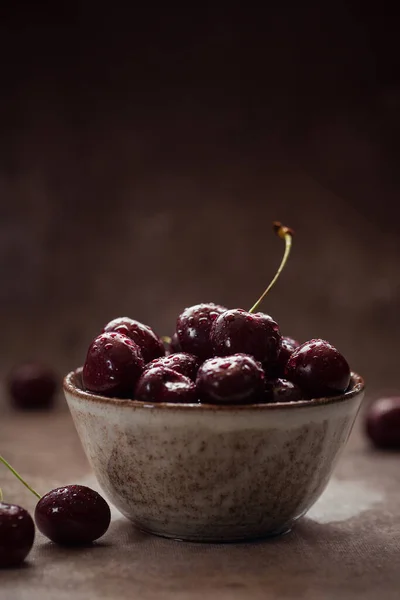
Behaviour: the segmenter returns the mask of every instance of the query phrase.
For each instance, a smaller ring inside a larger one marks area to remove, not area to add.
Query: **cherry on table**
[[[154,359],[165,355],[165,348],[162,339],[148,326],[136,320],[126,317],[122,317],[111,320],[103,329],[103,333],[117,332],[125,335],[130,338],[139,346],[145,363],[147,363]]]
[[[199,369],[196,382],[197,390],[201,401],[205,403],[220,404],[254,403],[260,401],[264,392],[264,372],[260,363],[256,361],[253,357],[245,354],[235,354],[235,355],[223,357],[215,357],[204,362]]]
[[[40,532],[52,541],[61,545],[72,546],[87,545],[103,536],[108,529],[111,519],[111,514],[109,506],[102,496],[90,488],[80,485],[68,485],[50,491],[38,501],[35,511],[35,522]]]
[[[304,395],[299,387],[295,384],[283,378],[277,378],[272,380],[267,381],[265,385],[265,402],[270,403],[295,402],[304,399]]]
[[[144,402],[195,403],[197,400],[196,387],[192,380],[188,377],[179,372],[163,366],[155,366],[155,367],[145,370],[138,382],[135,394],[135,399]]]
[[[8,379],[8,388],[11,399],[15,407],[22,409],[44,409],[49,408],[54,404],[55,394],[57,387],[57,378],[53,370],[48,366],[42,363],[35,361],[31,361],[15,366],[10,373]]]
[[[184,352],[177,353],[174,353],[167,356],[156,359],[146,365],[145,372],[155,367],[165,367],[171,369],[188,377],[192,380],[195,381],[197,373],[200,363],[198,357]]]
[[[218,316],[227,310],[225,307],[212,303],[202,303],[185,309],[177,319],[177,336],[181,351],[198,356],[202,361],[214,355],[210,337],[211,327]]]
[[[400,449],[400,397],[385,397],[374,401],[366,413],[365,426],[367,435],[376,447],[384,449]]]
[[[303,344],[297,348],[289,358],[285,371],[285,377],[300,387],[309,396],[316,398],[344,393],[349,386],[351,377],[350,368],[346,360],[340,352],[327,341],[319,339],[313,339]]]
[[[35,529],[33,520],[29,513],[23,508],[16,505],[0,502],[0,567],[11,567],[20,565],[25,559],[32,548],[35,536]]]
[[[132,339],[120,333],[112,332],[100,334],[90,345],[82,373],[82,380],[84,388],[89,391],[111,397],[125,398],[132,397],[137,382],[145,366],[140,348]]]
[[[281,337],[277,323],[268,315],[261,313],[252,314],[242,309],[232,309],[226,311],[218,316],[213,325],[211,331],[211,342],[213,347],[214,355],[219,356],[227,356],[239,353],[248,354],[264,364],[271,365],[275,364],[277,360],[281,342]]]

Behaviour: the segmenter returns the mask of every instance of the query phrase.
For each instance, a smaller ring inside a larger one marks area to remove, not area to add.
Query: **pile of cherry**
[[[203,303],[185,309],[177,320],[177,329],[171,340],[167,354],[163,342],[150,327],[127,317],[117,318],[106,325],[102,333],[94,339],[88,351],[82,374],[84,390],[110,397],[131,399],[151,403],[159,402],[228,404],[292,402],[304,399],[341,394],[347,390],[350,382],[350,369],[347,362],[337,349],[324,340],[315,339],[301,345],[293,339],[281,336],[277,323],[269,316],[260,312],[254,314],[241,309],[229,309],[212,303]]]
[[[290,402],[345,393],[350,383],[350,368],[344,357],[330,343],[316,338],[301,345],[293,339],[282,337],[277,324],[269,315],[255,311],[278,279],[288,259],[292,244],[293,230],[276,221],[273,226],[275,232],[285,243],[285,251],[280,265],[272,281],[250,310],[231,309],[212,303],[203,303],[185,309],[178,317],[176,331],[170,341],[167,356],[162,339],[148,326],[126,317],[116,319],[108,323],[89,348],[82,374],[83,388],[93,393],[116,398],[126,398],[145,402],[231,404]]]

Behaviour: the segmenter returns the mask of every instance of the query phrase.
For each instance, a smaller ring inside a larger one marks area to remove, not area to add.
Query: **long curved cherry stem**
[[[39,499],[41,499],[41,496],[31,487],[5,459],[0,455],[0,462],[4,464],[14,475],[21,483]]]
[[[275,232],[279,237],[285,241],[285,249],[283,257],[279,267],[274,277],[268,286],[260,297],[248,312],[253,313],[257,309],[265,297],[269,292],[275,284],[279,277],[287,261],[290,254],[292,243],[292,238],[294,234],[293,230],[283,225],[279,222],[274,222],[273,227]]]

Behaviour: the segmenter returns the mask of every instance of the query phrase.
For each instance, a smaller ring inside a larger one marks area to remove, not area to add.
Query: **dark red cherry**
[[[267,381],[265,387],[266,392],[264,401],[270,403],[295,402],[304,398],[304,395],[299,387],[295,384],[282,378],[279,378]]]
[[[111,321],[104,327],[103,332],[117,332],[125,335],[133,340],[139,347],[142,353],[143,358],[146,364],[147,363],[156,358],[165,355],[165,348],[162,340],[149,326],[145,325],[138,321],[125,317],[121,317]]]
[[[82,380],[85,389],[94,393],[117,398],[133,397],[135,386],[144,368],[144,361],[139,347],[131,338],[116,332],[100,334],[92,343],[88,351],[82,374]]]
[[[13,403],[17,408],[26,409],[42,409],[49,408],[54,404],[55,394],[57,387],[57,377],[51,368],[39,362],[27,362],[15,367],[11,372],[8,379],[8,389]]]
[[[137,385],[135,399],[145,402],[193,403],[197,402],[196,387],[192,380],[180,373],[169,368],[158,366],[147,370],[143,373]]]
[[[288,337],[282,337],[281,341],[281,345],[275,365],[270,369],[269,373],[272,378],[283,378],[284,376],[286,366],[288,361],[294,350],[300,346],[300,343],[292,338]]]
[[[211,341],[213,345],[214,354],[218,356],[226,356],[238,353],[242,353],[249,354],[265,365],[275,365],[280,348],[281,337],[277,323],[269,316],[263,313],[252,314],[242,309],[232,309],[224,312],[214,322],[211,333]]]
[[[388,397],[386,398],[381,398],[372,403],[367,412],[365,424],[366,428],[366,433],[376,447],[384,449],[400,449],[400,397]]]
[[[211,303],[199,304],[185,309],[181,315],[177,318],[177,336],[182,351],[196,355],[202,360],[213,356],[213,349],[210,340],[210,333],[213,322],[217,319],[217,317],[227,310],[225,307]]]
[[[0,567],[10,567],[17,566],[23,562],[29,553],[33,545],[35,534],[35,529],[33,520],[29,513],[22,507],[1,502],[0,505]]]
[[[262,397],[264,392],[264,372],[261,365],[251,356],[244,354],[236,354],[232,356],[219,357],[212,358],[204,362],[199,369],[196,382],[198,393],[201,401],[205,403],[222,404],[254,403],[259,401]]]
[[[150,362],[145,368],[146,371],[155,367],[165,367],[171,369],[188,377],[192,380],[195,381],[199,365],[199,360],[196,356],[186,353],[180,352],[156,359]]]
[[[180,345],[177,333],[175,332],[172,337],[170,342],[169,347],[170,353],[175,353],[182,352],[182,349]]]
[[[328,342],[320,339],[313,339],[303,344],[296,349],[291,356],[288,361],[285,372],[285,377],[300,387],[307,395],[315,398],[344,393],[348,388],[350,381],[350,369],[346,360],[338,350]]]
[[[108,504],[97,492],[85,486],[79,485],[69,485],[51,491],[41,498],[36,506],[35,515],[36,524],[41,533],[54,542],[63,545],[87,545],[104,535],[108,529],[111,519],[111,512]]]

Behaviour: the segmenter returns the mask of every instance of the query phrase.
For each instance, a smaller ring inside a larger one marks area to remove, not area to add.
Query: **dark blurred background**
[[[283,253],[283,244],[272,233],[271,222],[277,218],[296,230],[293,253],[285,273],[262,307],[280,322],[283,333],[304,340],[315,336],[329,339],[347,356],[353,368],[366,375],[371,392],[400,390],[398,363],[400,276],[399,198],[400,184],[398,147],[400,116],[398,23],[384,3],[372,6],[342,2],[277,3],[264,9],[241,3],[191,5],[184,9],[161,3],[124,8],[116,3],[14,3],[0,9],[0,289],[1,372],[5,373],[16,362],[31,357],[49,361],[62,373],[82,363],[91,338],[113,317],[125,315],[142,320],[164,335],[173,331],[177,314],[187,305],[211,300],[231,306],[250,307],[272,277]]]

